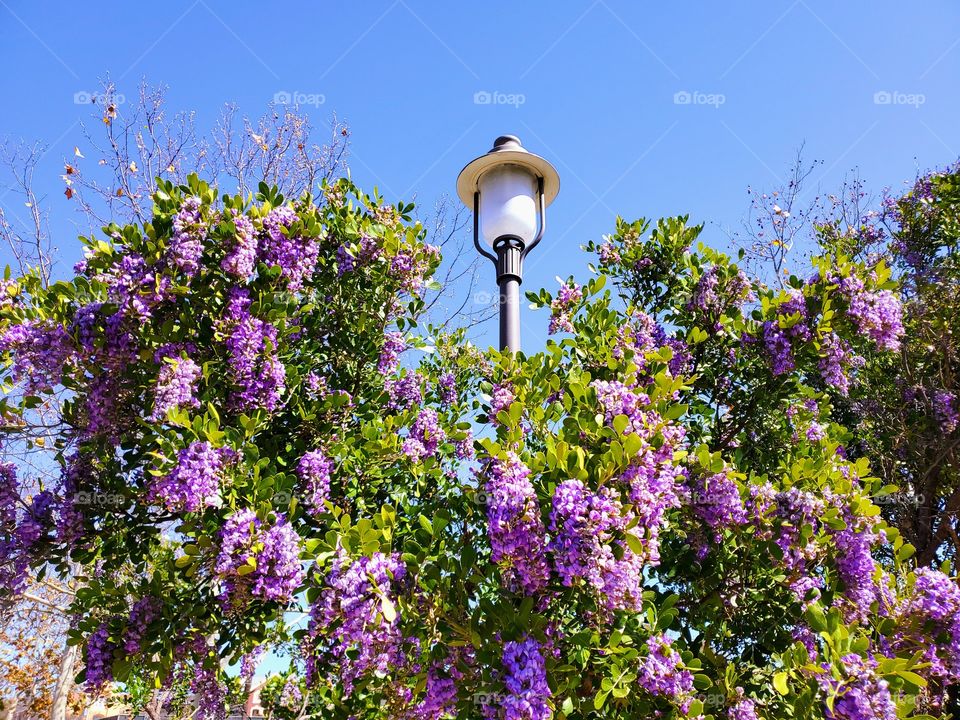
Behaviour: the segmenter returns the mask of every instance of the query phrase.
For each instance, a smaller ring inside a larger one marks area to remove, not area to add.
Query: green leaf
[[[786,672],[777,672],[773,678],[773,685],[777,692],[785,696],[789,693],[788,683],[787,685],[788,675]]]

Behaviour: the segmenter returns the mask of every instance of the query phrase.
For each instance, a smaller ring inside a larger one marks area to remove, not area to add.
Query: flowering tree
[[[943,716],[949,685],[960,671],[960,588],[944,568],[911,566],[910,547],[880,516],[879,499],[895,490],[846,452],[855,435],[834,416],[832,397],[849,392],[860,364],[895,352],[904,340],[901,307],[889,269],[834,252],[814,260],[813,274],[774,290],[750,279],[723,255],[694,244],[701,229],[678,217],[656,223],[618,221],[616,233],[597,246],[596,278],[529,296],[549,311],[557,340],[530,357],[478,352],[462,335],[423,327],[424,295],[440,259],[405,205],[388,206],[341,180],[292,203],[264,184],[255,198],[223,196],[193,176],[183,186],[159,181],[149,223],[105,227],[105,239],[89,238],[73,279],[47,286],[36,273],[7,281],[1,315],[9,397],[0,409],[20,438],[30,442],[31,416],[55,392],[63,396],[61,421],[52,431],[63,473],[22,507],[5,504],[3,585],[14,594],[31,574],[82,568],[70,640],[84,649],[86,686],[179,687],[197,694],[203,717],[221,717],[238,682],[224,668],[235,662],[246,679],[268,646],[290,655],[292,669],[266,693],[276,717],[541,719],[571,717],[885,718]],[[11,467],[3,476],[5,497],[15,497],[18,478]],[[400,362],[407,348],[425,351],[420,362]]]
[[[960,233],[957,220],[960,203],[960,176],[957,166],[920,177],[902,197],[886,196],[878,211],[862,213],[859,223],[823,223],[819,233],[821,245],[864,257],[885,256],[893,269],[904,300],[904,341],[896,355],[872,358],[861,373],[862,381],[842,408],[861,441],[851,449],[860,456],[869,457],[880,475],[903,489],[883,507],[891,520],[917,549],[918,564],[929,564],[960,555],[960,466],[958,420],[960,416],[960,363],[956,339],[960,333],[956,308],[960,274],[956,263]]]

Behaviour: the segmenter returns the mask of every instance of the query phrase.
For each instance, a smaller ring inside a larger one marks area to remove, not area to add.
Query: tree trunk
[[[66,646],[61,663],[56,684],[53,694],[51,708],[51,720],[66,720],[66,712],[69,695],[74,685],[75,667],[78,654],[78,645]]]

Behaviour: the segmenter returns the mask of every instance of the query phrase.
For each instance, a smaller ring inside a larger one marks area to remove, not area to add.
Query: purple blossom
[[[377,259],[381,253],[379,242],[375,237],[363,235],[360,239],[358,248],[350,244],[344,244],[338,247],[336,253],[336,260],[339,276],[354,272],[361,264],[366,265]]]
[[[243,288],[235,288],[230,291],[227,313],[228,335],[226,342],[235,390],[233,400],[239,409],[244,410],[261,408],[272,411],[278,406],[285,383],[285,367],[276,355],[277,341],[277,330],[273,325],[251,315],[249,310],[251,303],[248,291]]]
[[[399,354],[406,349],[406,345],[404,334],[400,332],[389,332],[384,335],[384,341],[378,361],[378,372],[385,375],[393,374],[399,367]]]
[[[485,486],[488,501],[487,514],[488,526],[487,531],[491,546],[491,557],[494,562],[501,564],[504,576],[509,586],[520,589],[527,594],[537,593],[545,586],[549,578],[549,570],[546,559],[544,529],[539,506],[533,487],[529,479],[530,470],[515,453],[510,452],[505,460],[493,459],[489,466],[489,477]]]
[[[615,489],[603,488],[597,492],[590,492],[579,480],[567,480],[558,485],[553,498],[549,529],[551,539],[548,546],[553,558],[554,566],[564,585],[571,586],[575,580],[582,578],[605,597],[608,610],[639,610],[642,604],[642,572],[644,559],[633,552],[629,545],[620,539],[633,517],[633,513],[625,514]]]
[[[118,648],[110,639],[107,625],[104,621],[93,634],[88,637],[86,645],[85,670],[85,683],[91,692],[97,692],[107,683],[113,681],[113,673],[112,668],[114,651]]]
[[[252,680],[258,667],[262,660],[267,648],[266,645],[261,644],[256,646],[242,656],[240,664],[240,677],[243,682]]]
[[[198,197],[192,196],[185,199],[173,220],[173,234],[167,252],[167,258],[171,265],[181,270],[188,278],[192,278],[198,270],[203,251],[203,243],[206,236],[207,227],[201,216],[202,200]]]
[[[455,404],[457,400],[456,379],[453,373],[449,372],[445,372],[440,375],[438,379],[437,386],[438,394],[442,403],[448,406]]]
[[[935,416],[940,425],[941,432],[944,434],[950,434],[956,429],[960,420],[960,408],[958,405],[956,396],[951,392],[944,390],[938,390],[933,393],[933,398],[932,403]]]
[[[268,265],[280,267],[282,276],[286,278],[288,291],[295,292],[302,290],[305,282],[312,278],[319,254],[319,248],[315,239],[289,234],[288,230],[298,219],[296,212],[289,205],[272,209],[263,220],[263,232],[259,250],[261,259]]]
[[[863,282],[854,276],[836,280],[848,302],[847,315],[851,318],[861,334],[871,339],[882,349],[893,351],[898,350],[904,330],[902,323],[902,305],[896,295],[889,290],[865,291]]]
[[[439,423],[439,417],[436,411],[431,408],[423,408],[418,415],[410,429],[408,436],[403,443],[403,451],[411,460],[418,462],[428,457],[435,455],[439,446],[445,439],[445,434]]]
[[[387,380],[384,386],[389,397],[388,408],[395,410],[405,410],[413,406],[422,404],[423,398],[422,392],[423,376],[418,372],[410,372],[399,378],[392,378]]]
[[[551,304],[551,318],[548,330],[549,334],[564,332],[573,333],[574,329],[571,318],[571,311],[575,310],[574,306],[581,302],[583,295],[581,286],[571,280],[568,284],[562,282],[556,297]]]
[[[872,603],[877,600],[876,582],[874,581],[875,563],[871,555],[871,547],[880,539],[878,535],[868,530],[858,531],[849,525],[846,529],[836,532],[833,537],[837,550],[837,571],[843,586],[844,595],[850,602],[855,616],[865,620],[870,614]],[[847,523],[853,523],[851,518]]]
[[[700,477],[691,485],[691,496],[694,512],[699,517],[714,530],[746,524],[748,518],[736,481],[724,472],[704,477]]]
[[[850,378],[847,370],[860,367],[864,362],[863,358],[853,353],[849,343],[843,340],[835,333],[831,332],[821,340],[821,357],[818,365],[823,381],[844,396],[848,395],[850,384]]]
[[[132,607],[128,618],[127,627],[123,640],[125,653],[129,656],[139,654],[149,626],[159,615],[156,599],[146,596],[137,601]]]
[[[333,463],[320,449],[304,453],[298,464],[297,473],[304,486],[304,492],[306,496],[306,503],[312,514],[320,514],[326,511],[324,503],[330,499],[330,482]]]
[[[206,441],[196,441],[178,452],[177,464],[173,470],[156,481],[150,493],[151,499],[160,501],[169,512],[197,512],[203,507],[217,506],[220,501],[220,488],[225,454],[223,450],[214,448]]]
[[[512,386],[508,383],[503,383],[494,385],[488,415],[491,423],[496,424],[498,423],[497,417],[501,411],[508,411],[515,400],[515,395]]]
[[[638,684],[653,695],[662,696],[677,702],[682,700],[693,688],[693,675],[689,670],[683,669],[680,654],[672,646],[671,640],[663,633],[650,637],[646,644],[648,653],[641,663],[638,676]]]
[[[727,714],[728,720],[759,720],[756,711],[756,704],[753,700],[746,698],[742,687],[736,687],[737,699],[729,709]]]
[[[180,358],[165,358],[158,377],[155,393],[154,408],[150,418],[155,422],[165,419],[169,410],[199,407],[199,402],[195,396],[197,384],[202,375],[201,368],[192,360],[188,357]]]
[[[552,711],[548,703],[552,693],[547,682],[545,663],[541,646],[534,638],[528,637],[521,640],[504,643],[503,652],[504,681],[507,693],[502,702],[503,720],[549,720],[552,716]]]
[[[887,682],[876,674],[877,661],[865,659],[855,654],[847,654],[840,660],[847,680],[838,681],[832,677],[830,673],[825,673],[820,681],[831,694],[835,694],[832,710],[829,706],[825,708],[825,717],[829,720],[897,720],[896,705],[891,696]]]
[[[21,547],[28,550],[42,538],[46,536],[53,524],[54,495],[49,491],[43,490],[33,495],[25,509],[25,513],[17,530],[17,538]]]
[[[339,547],[332,566],[326,577],[319,597],[311,611],[310,638],[317,642],[321,631],[325,636],[318,650],[321,656],[338,666],[337,682],[342,684],[346,694],[350,696],[357,680],[371,672],[386,674],[401,661],[402,636],[394,600],[406,575],[406,568],[398,556],[378,553],[351,562]]]
[[[0,352],[10,352],[13,357],[12,373],[16,381],[25,383],[25,393],[32,394],[42,391],[49,391],[54,386],[60,383],[66,367],[73,359],[75,354],[72,339],[66,329],[59,325],[31,320],[18,325],[11,325],[0,338]]]
[[[778,320],[764,322],[763,327],[763,338],[766,351],[771,365],[771,369],[774,375],[781,375],[792,371],[795,367],[791,343],[787,334],[779,325]]]
[[[236,230],[231,246],[221,263],[222,269],[237,278],[243,280],[248,279],[253,273],[255,269],[258,250],[258,241],[253,222],[245,215],[233,209],[231,220]]]
[[[304,575],[300,560],[300,538],[283,516],[278,514],[274,525],[266,526],[250,510],[240,510],[228,517],[220,531],[220,549],[214,568],[217,575],[226,585],[225,597],[232,606],[241,606],[248,596],[270,601],[289,602],[303,581]],[[241,571],[244,567],[253,569]]]

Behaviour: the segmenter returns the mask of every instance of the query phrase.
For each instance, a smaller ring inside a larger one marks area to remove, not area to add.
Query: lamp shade
[[[528,168],[515,164],[504,164],[487,170],[478,180],[479,198],[479,222],[481,235],[485,243],[492,247],[497,238],[505,236],[519,237],[524,243],[532,242],[537,230],[537,179]]]

